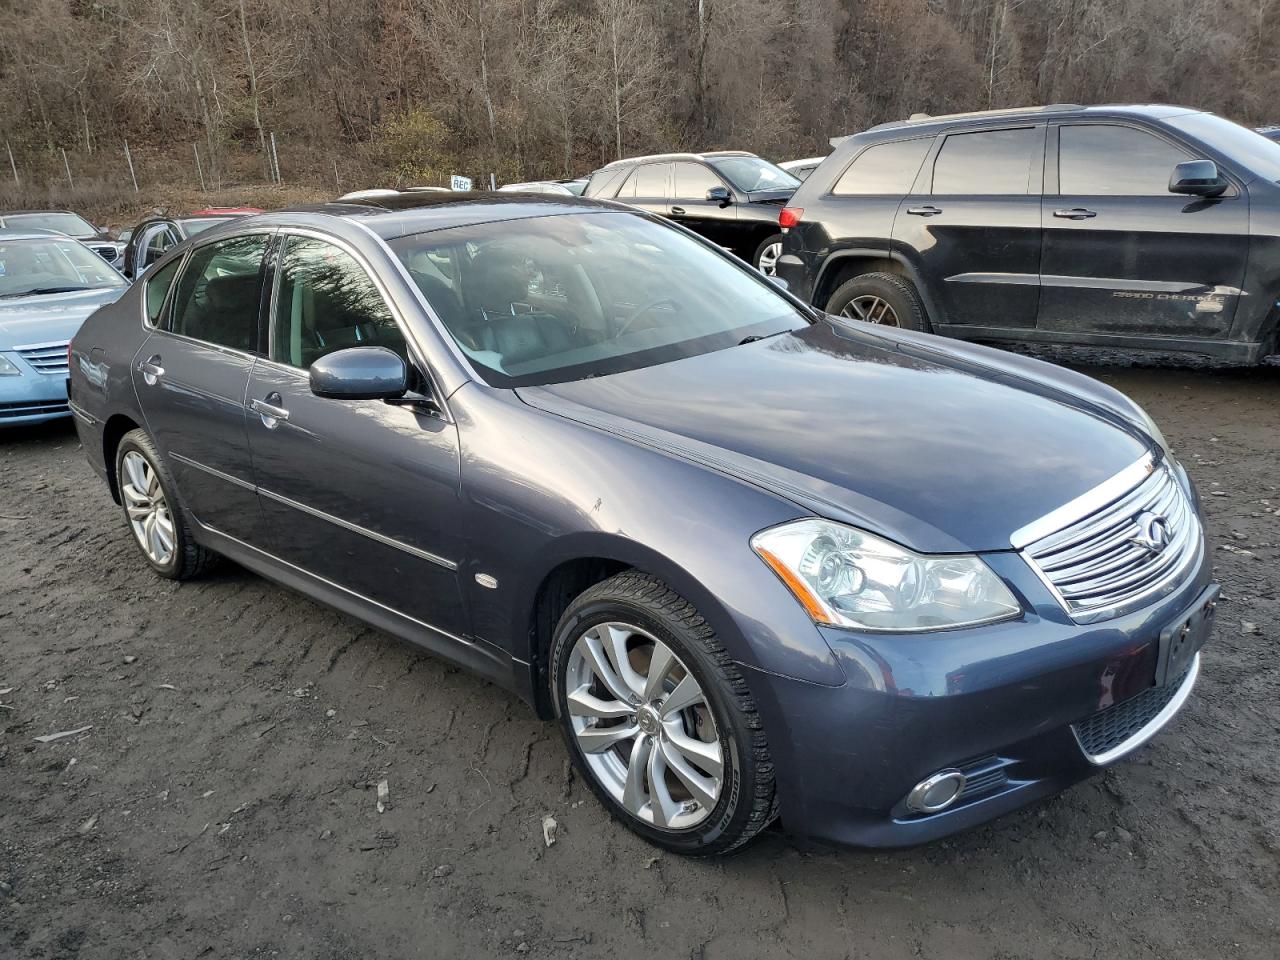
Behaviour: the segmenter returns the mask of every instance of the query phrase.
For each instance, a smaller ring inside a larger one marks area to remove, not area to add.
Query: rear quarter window
[[[834,195],[905,195],[910,191],[921,165],[933,142],[931,137],[873,145],[859,154],[832,188]]]
[[[178,256],[169,263],[145,278],[145,298],[147,319],[151,325],[158,326],[166,297],[182,260],[182,256]]]

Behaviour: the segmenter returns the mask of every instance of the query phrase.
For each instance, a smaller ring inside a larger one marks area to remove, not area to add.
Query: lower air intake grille
[[[1127,742],[1132,741],[1134,748],[1156,731],[1147,727],[1194,681],[1198,668],[1198,656],[1192,666],[1181,678],[1164,686],[1151,688],[1129,699],[1105,709],[1072,726],[1083,751],[1095,762],[1105,762],[1109,753],[1124,748]]]
[[[30,416],[65,413],[70,412],[67,402],[46,401],[40,402],[0,403],[0,420],[13,419]]]

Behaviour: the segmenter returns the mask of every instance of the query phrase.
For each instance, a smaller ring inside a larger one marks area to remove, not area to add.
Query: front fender
[[[524,404],[512,393],[469,383],[450,398],[463,446],[462,487],[466,505],[467,555],[459,570],[469,603],[473,634],[525,662],[534,656],[530,626],[539,589],[550,574],[567,561],[596,558],[636,568],[660,578],[697,607],[735,660],[769,672],[825,684],[841,684],[845,678],[836,658],[804,610],[748,545],[757,530],[805,515],[795,504],[744,482]],[[497,587],[481,586],[476,577],[497,582]]]

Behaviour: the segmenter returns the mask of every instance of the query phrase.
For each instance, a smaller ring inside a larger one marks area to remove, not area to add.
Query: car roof
[[[26,215],[57,214],[75,214],[74,210],[60,209],[26,209],[0,210],[0,218],[11,216]]]
[[[992,121],[1030,119],[1052,119],[1064,117],[1117,118],[1132,117],[1160,120],[1201,111],[1189,107],[1158,104],[1110,104],[1089,106],[1062,103],[1038,106],[1033,106],[932,116],[925,114],[915,114],[906,120],[892,121],[873,126],[863,133],[916,130],[923,132],[954,125],[981,124]],[[848,139],[848,135],[830,138],[833,147]]]
[[[725,157],[757,157],[757,155],[748,151],[721,150],[697,153],[689,152],[678,152],[647,155],[621,159],[613,161],[600,169],[609,169],[625,165],[658,161],[711,159]]]
[[[294,223],[314,217],[334,217],[360,222],[364,227],[384,239],[460,226],[554,215],[617,212],[637,213],[636,209],[615,202],[587,199],[571,195],[485,191],[400,194],[392,196],[330,202],[297,207],[236,221],[235,226],[242,229],[249,223]],[[225,231],[232,229],[232,224],[217,229]]]
[[[0,227],[0,240],[8,241],[58,238],[65,240],[74,240],[75,238],[57,231],[41,228]]]

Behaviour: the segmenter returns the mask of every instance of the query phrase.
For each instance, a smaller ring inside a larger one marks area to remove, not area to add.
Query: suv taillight
[[[804,212],[803,208],[789,207],[784,207],[779,214],[779,224],[781,228],[786,229],[796,226],[800,222]]]

